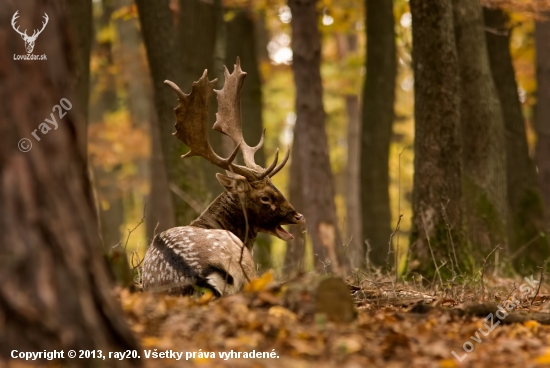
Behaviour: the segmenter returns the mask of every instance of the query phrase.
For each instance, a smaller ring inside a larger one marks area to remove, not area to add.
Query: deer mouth
[[[280,225],[275,228],[275,235],[279,238],[286,241],[289,241],[294,239],[294,235],[293,235],[284,229]]]

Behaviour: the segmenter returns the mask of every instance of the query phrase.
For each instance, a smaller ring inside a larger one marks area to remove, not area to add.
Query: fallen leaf
[[[260,277],[253,280],[248,284],[245,286],[244,290],[248,292],[257,292],[265,290],[273,281],[274,277],[273,271],[269,270]]]

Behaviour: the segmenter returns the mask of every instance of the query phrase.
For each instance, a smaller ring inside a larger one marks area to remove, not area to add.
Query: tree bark
[[[113,54],[117,64],[124,66],[120,72],[121,79],[128,93],[127,102],[132,124],[136,127],[147,131],[149,128],[149,123],[152,107],[152,97],[149,92],[151,83],[148,75],[142,72],[147,68],[144,62],[140,49],[143,41],[140,33],[138,20],[134,18],[126,19],[122,16],[113,21],[118,37]],[[122,10],[132,6],[133,0],[115,0],[114,3],[117,10]],[[142,175],[148,175],[146,170]]]
[[[468,231],[467,236],[474,252],[470,257],[478,261],[483,260],[498,244],[507,252],[507,234],[508,212],[506,170],[506,152],[502,111],[490,67],[481,5],[478,0],[453,0],[453,9],[456,45],[459,59],[461,95],[461,103],[460,107],[461,119],[462,148],[464,213]]]
[[[530,157],[525,128],[525,121],[522,111],[514,69],[510,52],[510,38],[511,30],[507,24],[509,20],[507,15],[502,9],[492,9],[484,8],[485,25],[490,31],[486,33],[489,60],[492,74],[502,109],[506,136],[506,153],[508,192],[508,203],[510,210],[510,225],[508,231],[510,253],[516,256],[512,259],[517,270],[524,266],[534,270],[542,260],[550,257],[550,249],[546,238],[539,236],[544,229],[544,217],[542,201],[538,186],[536,169],[534,163]]]
[[[393,0],[366,0],[366,35],[367,39],[366,62],[366,78],[364,83],[361,140],[361,188],[362,230],[363,238],[367,240],[371,247],[370,259],[375,266],[385,266],[388,249],[388,242],[391,232],[391,216],[389,192],[389,152],[394,112],[396,69],[396,55],[393,4]],[[365,266],[365,250],[364,246],[360,256],[361,266]]]
[[[181,62],[184,54],[187,59],[194,59],[178,43],[178,29],[174,26],[168,0],[151,1],[137,0],[136,3],[138,7],[143,36],[153,82],[154,97],[155,107],[160,128],[161,145],[168,179],[169,183],[193,198],[200,197],[204,202],[204,197],[206,197],[201,167],[202,163],[198,157],[182,160],[181,156],[187,152],[188,148],[173,136],[175,119],[173,110],[177,104],[173,91],[164,84],[164,80],[170,80],[180,86],[184,92],[189,92],[191,87],[191,81],[186,79],[184,71],[185,65]],[[176,225],[185,225],[197,216],[197,211],[174,191],[171,191],[172,203],[174,209]],[[180,14],[187,14],[188,9],[181,9]],[[182,24],[180,19],[180,29],[185,29],[186,25]],[[187,1],[183,4],[193,3],[193,1]],[[193,77],[197,79],[202,72]]]
[[[458,272],[457,263],[467,263],[467,257],[458,257],[468,253],[461,247],[461,181],[462,173],[460,160],[461,150],[459,127],[460,119],[459,108],[460,104],[459,97],[458,62],[453,30],[452,5],[446,0],[428,2],[421,0],[410,0],[413,31],[413,64],[415,80],[415,143],[413,203],[413,218],[411,236],[411,245],[414,257],[419,262],[419,270],[425,272],[426,276],[434,272],[435,265],[431,253],[432,249],[436,260],[448,257],[450,266]],[[465,251],[458,254],[461,248]]]
[[[290,163],[290,177],[288,190],[289,196],[289,201],[299,213],[304,213],[305,209],[302,172],[303,174],[302,162],[299,158],[300,137],[295,127],[291,152],[293,152]],[[306,237],[301,226],[291,226],[289,230],[295,238],[287,243],[285,255],[285,263],[284,270],[286,275],[292,277],[295,273],[303,271],[306,242]]]
[[[151,144],[151,156],[150,160],[151,186],[147,208],[146,216],[147,236],[151,242],[155,235],[175,226],[175,221],[174,210],[169,185],[162,146],[162,142],[160,128],[157,114],[153,111],[150,118]]]
[[[546,20],[536,22],[535,32],[537,75],[537,101],[535,119],[535,123],[537,135],[536,157],[536,161],[538,169],[538,176],[543,199],[546,218],[546,235],[550,234],[550,41],[550,12],[545,13]]]
[[[182,60],[181,67],[183,71],[184,85],[181,90],[190,89],[191,83],[199,78],[205,69],[208,69],[208,75],[210,79],[218,78],[216,89],[222,89],[224,82],[224,75],[223,66],[225,62],[226,35],[224,19],[224,8],[221,0],[214,0],[210,2],[198,0],[180,0],[179,29],[179,42],[182,52]],[[212,93],[209,109],[209,138],[214,151],[221,155],[229,154],[233,147],[230,139],[210,129],[215,122],[215,115],[217,111],[217,97]],[[216,197],[223,189],[215,179],[215,174],[222,171],[213,165],[202,160],[197,160],[201,167],[205,191],[201,193],[203,202],[207,205],[209,201]],[[231,71],[235,60],[226,66]],[[224,144],[231,147],[226,150]]]
[[[174,215],[166,173],[161,150],[159,127],[157,123],[157,119],[154,114],[150,75],[144,73],[148,68],[142,54],[141,47],[143,42],[139,26],[139,19],[120,17],[114,20],[118,36],[114,54],[117,64],[125,66],[120,70],[120,76],[128,93],[127,100],[127,105],[133,127],[146,131],[151,138],[151,153],[149,159],[137,159],[135,164],[137,168],[137,178],[140,183],[150,182],[150,192],[144,196],[145,210],[146,236],[149,240],[153,239],[155,231],[161,232],[174,226]],[[114,4],[117,10],[128,10],[133,4],[133,0],[116,0]]]
[[[361,122],[360,115],[360,106],[357,94],[350,94],[345,96],[346,113],[348,118],[348,133],[347,137],[348,145],[346,176],[346,209],[347,237],[346,241],[349,241],[349,257],[352,268],[360,268],[365,266],[365,261],[366,255],[364,242],[362,234],[362,215],[360,199],[361,198],[360,181]]]
[[[256,145],[260,138],[263,130],[262,103],[262,84],[256,49],[256,28],[252,12],[244,9],[232,9],[237,14],[226,24],[227,38],[225,65],[229,66],[233,65],[239,56],[242,68],[247,74],[246,80],[241,91],[241,119],[243,130],[243,136],[246,142],[251,145]],[[262,269],[266,270],[273,266],[270,248],[271,244],[269,235],[259,233],[253,252],[255,263],[260,265]],[[265,152],[263,147],[255,153],[255,162],[265,168],[266,161]]]
[[[121,309],[111,294],[111,284],[101,251],[93,208],[89,195],[84,159],[80,153],[77,136],[83,114],[77,111],[76,94],[74,90],[75,61],[71,56],[75,46],[70,38],[69,21],[65,6],[60,1],[44,1],[10,2],[0,8],[1,34],[13,35],[9,20],[18,9],[22,18],[32,19],[32,24],[40,24],[44,12],[49,16],[49,24],[36,46],[36,53],[47,54],[47,61],[14,61],[12,55],[24,52],[22,41],[9,37],[0,37],[0,47],[5,51],[0,54],[0,135],[4,141],[0,148],[0,312],[0,360],[10,358],[12,349],[24,351],[99,349],[106,351],[124,351],[128,349],[138,349],[138,344],[124,320]],[[63,118],[56,116],[59,128],[40,135],[40,142],[31,135],[42,119],[49,118],[53,107],[59,104],[62,97],[75,102]],[[78,359],[69,361],[72,366],[91,367],[97,364],[96,360]],[[139,366],[138,360],[115,360],[109,363],[116,367]],[[19,143],[24,136],[34,145],[29,152],[23,153],[20,149],[29,146]],[[30,82],[34,88],[25,88]]]
[[[334,198],[334,187],[329,158],[327,135],[325,129],[325,115],[322,97],[322,84],[320,72],[321,52],[321,39],[318,27],[318,17],[315,0],[289,0],[288,4],[292,13],[292,42],[293,60],[292,67],[296,89],[296,110],[297,118],[294,136],[299,135],[300,144],[294,154],[294,159],[300,159],[302,170],[302,187],[305,213],[312,242],[316,269],[339,272],[345,269],[341,252],[341,240],[338,228]]]
[[[78,110],[83,116],[79,119],[82,125],[77,127],[77,137],[80,155],[87,161],[87,145],[88,111],[90,83],[90,58],[91,54],[93,30],[92,13],[92,0],[86,0],[84,1],[68,2],[70,15],[71,26],[75,40],[75,64],[76,68],[75,79],[76,100],[75,101],[78,105]]]

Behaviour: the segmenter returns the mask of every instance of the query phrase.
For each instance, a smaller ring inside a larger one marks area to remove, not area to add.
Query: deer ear
[[[234,177],[227,176],[220,173],[216,173],[216,177],[221,185],[226,188],[229,192],[238,193],[242,193],[248,191],[248,184],[246,178],[239,175],[234,175]]]

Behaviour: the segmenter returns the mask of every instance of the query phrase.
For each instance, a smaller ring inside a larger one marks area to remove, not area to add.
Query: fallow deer
[[[240,95],[245,76],[238,58],[232,74],[225,68],[224,72],[225,82],[222,90],[215,90],[218,101],[218,111],[213,129],[229,136],[237,145],[232,154],[227,158],[222,158],[214,152],[208,140],[207,124],[208,116],[208,103],[216,80],[208,81],[206,69],[198,81],[194,82],[190,94],[184,94],[176,84],[170,81],[164,81],[178,94],[179,106],[175,109],[176,121],[174,134],[191,149],[183,158],[196,155],[225,170],[228,175],[216,174],[218,181],[225,189],[201,215],[188,226],[175,227],[163,232],[155,237],[145,256],[142,277],[144,290],[165,291],[171,294],[192,294],[197,286],[209,289],[217,296],[235,293],[257,275],[251,252],[255,238],[259,232],[268,233],[286,241],[293,239],[292,235],[280,226],[287,224],[304,224],[304,216],[299,214],[272,183],[270,178],[282,169],[289,157],[289,150],[278,166],[278,149],[272,164],[265,169],[255,163],[254,154],[263,146],[265,129],[256,147],[249,147],[243,139],[240,115]],[[233,163],[239,149],[243,154],[244,166]]]

